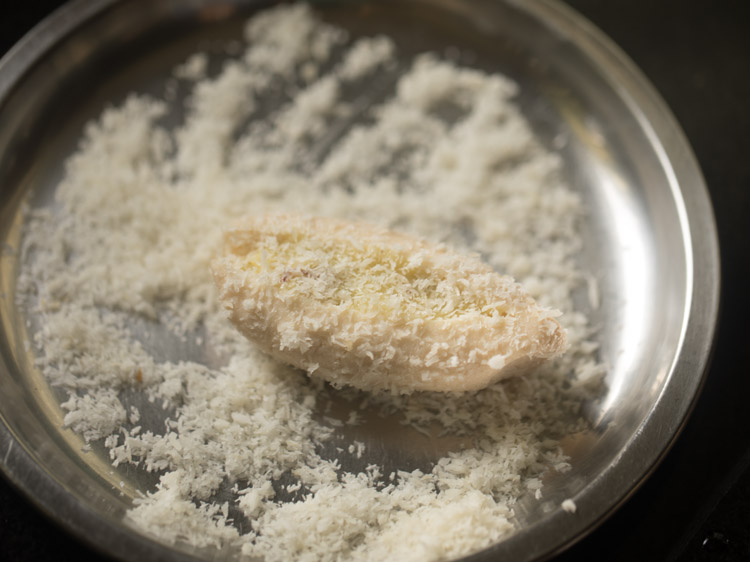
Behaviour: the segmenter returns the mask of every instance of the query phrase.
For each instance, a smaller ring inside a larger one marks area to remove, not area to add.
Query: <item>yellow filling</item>
[[[479,313],[487,316],[506,315],[506,303],[495,296],[470,290],[458,272],[435,270],[426,265],[419,255],[412,255],[398,248],[376,245],[359,245],[342,241],[318,240],[299,235],[288,236],[267,238],[245,256],[243,266],[246,271],[269,274],[276,289],[286,297],[298,295],[331,305],[350,308],[364,314],[388,315],[403,320],[437,318],[452,318],[471,313]]]

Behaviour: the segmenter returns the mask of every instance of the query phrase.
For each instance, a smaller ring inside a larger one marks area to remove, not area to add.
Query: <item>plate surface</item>
[[[562,130],[569,140],[560,150],[566,173],[586,202],[584,268],[597,274],[602,306],[590,312],[591,325],[600,327],[601,359],[609,365],[606,394],[585,407],[592,429],[585,440],[568,444],[573,470],[545,484],[545,498],[555,504],[573,497],[578,508],[573,516],[558,509],[544,513],[523,499],[518,507],[519,531],[475,558],[531,560],[546,558],[589,531],[628,497],[657,464],[679,432],[698,393],[713,340],[718,298],[718,252],[713,216],[700,173],[683,136],[664,104],[634,67],[604,37],[570,11],[552,1],[382,2],[362,19],[363,2],[318,4],[323,16],[356,33],[387,33],[413,51],[454,45],[476,52],[482,61],[519,82],[519,104],[541,140],[551,145]],[[0,63],[0,160],[2,260],[2,326],[0,382],[0,451],[4,472],[43,509],[97,547],[125,559],[154,558],[169,560],[216,557],[216,553],[169,548],[145,537],[121,521],[137,487],[149,484],[140,474],[118,473],[126,485],[113,481],[105,456],[80,452],[80,443],[61,427],[58,397],[48,387],[24,347],[26,325],[34,320],[22,317],[14,302],[22,200],[33,189],[35,204],[45,204],[60,179],[65,159],[76,148],[83,124],[108,104],[122,101],[130,90],[153,92],[175,65],[199,47],[239,36],[242,24],[259,3],[212,3],[157,0],[145,6],[137,2],[75,2],[38,26]]]

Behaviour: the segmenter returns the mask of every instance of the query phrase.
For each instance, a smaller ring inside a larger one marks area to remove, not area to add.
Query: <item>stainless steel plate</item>
[[[662,101],[631,63],[603,36],[566,7],[549,0],[407,0],[378,2],[324,2],[317,5],[323,15],[356,33],[388,33],[409,50],[455,45],[473,51],[489,69],[502,71],[521,84],[520,105],[542,141],[551,145],[558,132],[565,131],[571,141],[561,150],[566,172],[590,209],[584,227],[588,241],[582,264],[599,276],[603,305],[591,314],[591,323],[601,327],[602,358],[611,366],[604,397],[586,406],[593,429],[586,438],[567,445],[574,469],[547,484],[545,495],[552,506],[573,497],[578,508],[575,514],[518,505],[520,531],[476,558],[525,561],[545,558],[584,535],[628,497],[657,464],[679,432],[697,396],[712,345],[718,302],[718,251],[713,217],[702,177],[684,137]],[[14,294],[22,199],[33,190],[37,202],[46,200],[59,180],[65,158],[73,151],[86,121],[133,90],[152,92],[174,65],[195,50],[239,35],[242,21],[261,3],[158,0],[147,2],[75,1],[38,26],[0,62],[0,225],[3,244],[1,271],[0,457],[4,472],[47,512],[94,546],[125,559],[225,558],[226,553],[189,551],[160,545],[123,523],[122,517],[143,477],[123,471],[112,475],[104,454],[81,454],[79,441],[61,429],[60,407],[23,346],[26,322],[16,307]]]

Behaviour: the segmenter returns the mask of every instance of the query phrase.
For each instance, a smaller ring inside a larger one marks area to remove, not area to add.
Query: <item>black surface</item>
[[[747,283],[750,254],[750,25],[745,14],[746,1],[673,0],[570,0],[566,1],[609,35],[643,70],[672,109],[686,133],[702,167],[713,201],[720,237],[722,264],[722,314],[714,361],[698,405],[673,449],[645,485],[619,510],[596,531],[558,557],[559,562],[598,560],[614,561],[732,562],[750,560],[750,330],[750,291]],[[92,552],[49,521],[0,477],[0,560],[41,561],[96,558]],[[13,45],[27,30],[58,5],[60,1],[5,2],[0,2],[0,55]]]

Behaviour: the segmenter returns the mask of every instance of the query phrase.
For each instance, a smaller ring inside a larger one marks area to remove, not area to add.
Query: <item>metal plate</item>
[[[624,501],[657,464],[679,432],[697,396],[712,344],[718,303],[718,251],[713,216],[701,175],[686,141],[667,108],[632,64],[602,35],[568,9],[552,1],[412,0],[374,3],[367,18],[359,17],[363,2],[319,4],[323,14],[357,33],[387,32],[414,49],[452,44],[473,50],[521,84],[520,104],[542,141],[549,142],[561,127],[570,132],[570,141],[561,151],[565,167],[590,209],[584,228],[590,243],[581,260],[600,277],[603,306],[590,317],[601,329],[602,358],[611,365],[606,395],[586,407],[594,429],[587,439],[568,446],[574,469],[549,483],[544,493],[553,503],[574,496],[578,509],[574,517],[555,509],[548,513],[519,505],[520,531],[475,558],[481,559],[537,560],[551,555],[585,534]],[[198,46],[240,35],[241,23],[260,3],[219,3],[171,0],[108,2],[82,0],[71,4],[38,26],[0,62],[0,161],[2,261],[0,404],[0,456],[4,472],[47,512],[94,546],[125,559],[159,559],[222,558],[223,554],[165,547],[123,523],[122,516],[141,481],[137,475],[116,474],[129,480],[124,489],[116,485],[104,455],[81,454],[79,442],[63,431],[57,398],[34,367],[23,343],[27,319],[19,316],[14,297],[21,201],[32,188],[40,202],[52,192],[87,120],[134,89],[147,92]]]

